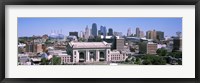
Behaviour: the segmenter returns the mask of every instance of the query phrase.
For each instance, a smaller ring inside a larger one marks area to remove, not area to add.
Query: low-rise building
[[[71,56],[67,54],[60,54],[58,55],[61,59],[61,64],[64,64],[71,63]]]
[[[157,44],[157,49],[164,48],[166,48],[167,45],[165,44]]]
[[[67,50],[56,50],[52,49],[54,50],[48,50],[48,53],[51,55],[56,55],[63,54],[67,54],[66,51]]]
[[[157,48],[157,43],[149,42],[147,44],[147,54],[156,54]]]
[[[110,60],[114,62],[123,61],[125,61],[126,57],[127,59],[126,54],[116,50],[114,50],[110,52],[111,59]]]
[[[27,62],[31,61],[30,60],[30,59],[28,55],[29,54],[18,54],[18,64],[21,65],[27,65]]]
[[[144,41],[140,43],[139,46],[139,50],[141,54],[156,54],[157,48],[157,43],[150,42],[146,41]]]

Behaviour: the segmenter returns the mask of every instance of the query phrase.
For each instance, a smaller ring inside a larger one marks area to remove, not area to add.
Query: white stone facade
[[[78,63],[82,62],[86,63],[95,62],[106,61],[110,61],[110,47],[111,49],[110,45],[109,45],[105,42],[70,42],[67,48],[67,51],[69,52],[66,52],[71,54],[72,58],[71,58],[73,63]]]
[[[118,62],[116,61],[125,61],[126,57],[127,58],[125,53],[119,53],[121,52],[114,50],[116,51],[111,51],[110,56],[111,54],[110,61]]]
[[[66,54],[60,54],[59,56],[61,59],[61,64],[64,64],[72,62],[71,61],[71,56]]]

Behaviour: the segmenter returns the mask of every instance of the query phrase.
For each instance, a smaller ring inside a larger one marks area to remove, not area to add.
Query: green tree
[[[19,39],[19,43],[25,43],[25,39]]]
[[[178,60],[178,65],[182,65],[182,61],[180,60]]]
[[[45,58],[42,58],[41,61],[41,65],[49,65],[49,61]]]
[[[131,61],[134,62],[135,62],[135,58],[132,57]]]
[[[141,58],[136,58],[135,63],[135,64],[139,64],[140,66],[141,62]]]
[[[61,58],[56,56],[53,56],[52,60],[51,58],[51,63],[54,65],[60,65],[61,63]]]
[[[166,56],[167,54],[167,50],[163,48],[161,48],[157,50],[156,53],[160,56]]]
[[[174,52],[173,51],[174,55],[173,57],[178,58],[182,58],[182,52],[180,51],[176,51],[178,52]]]
[[[143,60],[143,64],[146,65],[152,65],[150,64],[155,65],[165,65],[166,63],[166,61],[163,56],[150,55],[146,55],[142,58]]]
[[[87,40],[83,38],[79,38],[79,41],[82,42],[86,41]]]
[[[132,57],[130,56],[128,56],[125,61],[126,62],[131,62]]]
[[[51,44],[51,39],[47,39],[45,42],[45,44]]]
[[[95,42],[102,42],[102,40],[100,36],[98,36],[95,38]]]
[[[161,53],[161,49],[157,49],[156,53],[159,54]]]
[[[147,59],[143,61],[143,64],[146,65],[151,65],[151,63],[152,65],[151,60]]]

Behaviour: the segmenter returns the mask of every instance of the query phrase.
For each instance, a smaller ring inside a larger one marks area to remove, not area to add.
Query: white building
[[[61,64],[64,64],[71,63],[71,56],[67,54],[60,54],[58,55],[61,59]]]
[[[110,52],[111,57],[111,61],[117,62],[118,61],[125,61],[125,60],[127,57],[125,53],[120,53],[120,51],[115,50]]]
[[[105,36],[105,39],[112,39],[114,37],[112,36]],[[102,34],[101,37],[100,35],[101,39],[104,39],[104,36]],[[114,36],[118,39],[121,37],[118,36]]]
[[[166,48],[167,45],[165,44],[157,44],[157,49],[164,48]]]
[[[111,48],[109,44],[105,42],[69,42],[69,43],[67,47],[67,54],[71,55],[71,59],[73,60],[70,60],[74,63],[85,62],[93,62],[106,61],[110,61],[110,48]]]

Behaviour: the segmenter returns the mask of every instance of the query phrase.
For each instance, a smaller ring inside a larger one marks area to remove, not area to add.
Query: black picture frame
[[[92,83],[96,82],[97,83],[106,83],[110,82],[117,83],[124,83],[122,82],[132,83],[136,82],[137,83],[182,83],[199,83],[199,72],[200,68],[199,67],[200,60],[198,49],[199,49],[199,45],[198,43],[200,38],[199,37],[199,33],[197,32],[200,32],[199,27],[200,29],[200,0],[1,0],[0,3],[0,21],[1,19],[0,26],[1,27],[0,29],[1,33],[0,38],[0,54],[1,52],[0,59],[0,82],[5,83],[41,83],[45,82],[50,83],[80,83],[78,82]],[[118,78],[120,79],[112,78],[65,78],[67,79],[61,78],[50,78],[52,79],[44,78],[5,78],[5,43],[5,5],[195,5],[195,43],[196,41],[195,50],[195,78]]]

